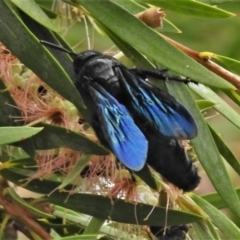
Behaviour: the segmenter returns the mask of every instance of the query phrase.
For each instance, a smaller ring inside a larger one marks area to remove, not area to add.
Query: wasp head
[[[88,51],[84,51],[78,54],[74,60],[73,65],[74,70],[75,74],[78,74],[83,67],[84,69],[84,66],[86,63],[87,62],[91,59],[102,55],[103,54],[97,51],[91,50],[86,50]]]

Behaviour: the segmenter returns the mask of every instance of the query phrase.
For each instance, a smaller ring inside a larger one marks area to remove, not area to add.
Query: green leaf
[[[196,103],[200,110],[203,111],[210,108],[214,107],[216,104],[217,103],[212,101],[206,100],[196,100]]]
[[[134,1],[125,1],[113,0],[111,1],[115,3],[119,6],[123,8],[132,14],[134,14],[133,15],[144,11],[148,9],[139,4]],[[160,28],[158,28],[159,33],[160,32],[167,32],[180,33],[181,31],[173,24],[168,20],[165,18],[163,18],[163,26]]]
[[[2,80],[0,79],[0,121],[0,125],[3,126],[17,126],[22,125],[21,122],[18,122],[14,121],[14,117],[20,117],[21,115],[21,114],[20,110],[16,107],[13,107],[17,105],[16,104],[7,88],[4,84]]]
[[[135,14],[146,10],[147,8],[141,5],[135,1],[124,1],[114,0],[110,0],[119,6],[125,9],[129,12],[134,15]]]
[[[238,196],[237,196],[226,169],[221,156],[218,151],[209,129],[206,123],[198,109],[189,92],[183,84],[172,83],[168,84],[168,88],[173,95],[189,110],[194,117],[198,127],[198,135],[195,139],[191,140],[193,146],[198,158],[212,183],[215,188],[224,200],[230,209],[238,216],[240,216],[240,205]],[[203,151],[203,149],[207,149],[207,151]]]
[[[5,161],[11,159],[11,160],[26,159],[30,157],[22,150],[16,147],[11,146],[7,145],[3,146],[1,146],[1,161]]]
[[[141,178],[147,185],[153,189],[153,190],[158,191],[158,187],[154,178],[153,177],[153,176],[146,163],[140,171],[134,172],[134,174]]]
[[[232,123],[239,128],[240,128],[240,118],[238,113],[231,107],[221,98],[213,91],[209,88],[201,84],[195,85],[197,84],[189,84],[190,87],[193,91],[206,100],[208,100],[216,103],[214,106],[215,109],[225,117]]]
[[[22,206],[37,217],[40,218],[54,218],[54,216],[50,214],[44,212],[38,209],[31,205],[18,195],[13,188],[6,188],[5,190],[7,194],[9,194],[18,204]]]
[[[158,6],[170,11],[172,11],[184,14],[202,17],[219,18],[223,18],[228,17],[235,16],[235,14],[219,9],[215,7],[212,7],[203,3],[197,1],[187,0],[180,0],[182,1],[176,0],[138,0],[138,1],[151,4],[155,6]]]
[[[81,151],[85,153],[89,153],[97,155],[107,155],[108,151],[98,143],[92,141],[82,134],[69,130],[65,128],[52,125],[48,124],[40,124],[36,126],[44,127],[44,129],[37,135],[33,137],[34,142],[36,149],[42,150],[47,149],[51,149],[55,148],[64,147],[76,150],[77,151]]]
[[[104,219],[100,219],[95,217],[92,217],[90,221],[83,234],[91,234],[98,233],[100,229],[103,225],[105,221]]]
[[[90,159],[91,156],[87,155],[83,155],[75,165],[73,168],[64,179],[62,183],[58,186],[58,189],[61,189],[65,187],[69,184],[70,184],[77,178],[84,168]]]
[[[40,132],[43,128],[25,127],[0,127],[0,145],[3,145],[16,142],[21,141],[25,139],[33,136]]]
[[[165,32],[168,33],[181,33],[181,30],[176,27],[173,23],[168,20],[169,19],[164,18],[163,21],[163,27],[159,29],[156,30],[163,33]]]
[[[4,1],[0,1],[0,41],[16,56],[20,59],[20,61],[33,71],[44,81],[66,99],[73,103],[81,112],[85,112],[84,111],[81,98],[78,92],[69,76],[64,69],[49,52],[48,50],[39,43],[39,41],[26,26],[15,12]],[[44,28],[40,25],[34,25],[39,27],[34,29],[37,31],[42,31],[41,34],[49,34],[48,30]],[[31,18],[29,21],[33,21]],[[36,22],[33,23],[37,24]]]
[[[238,239],[240,235],[240,231],[238,227],[225,215],[214,207],[214,206],[210,204],[206,201],[199,197],[195,195],[193,195],[192,198],[208,215],[214,224],[215,225],[230,239]]]
[[[53,31],[58,32],[59,30],[52,22],[49,18],[39,6],[35,1],[23,0],[11,0],[12,4],[13,3],[30,17],[36,21],[40,24]]]
[[[193,223],[194,231],[196,232],[197,238],[195,239],[202,240],[218,240],[214,238],[207,227],[205,223],[201,222],[196,222],[198,223]],[[196,236],[194,235],[193,237],[195,238]]]
[[[57,13],[54,12],[40,5],[39,4],[40,7],[48,17],[52,20],[52,19],[56,19],[58,17]]]
[[[184,224],[201,220],[200,216],[192,214],[169,209],[168,209],[167,213],[165,208],[158,207],[145,204],[135,204],[126,202],[125,200],[109,198],[104,196],[87,194],[74,194],[69,197],[69,193],[59,192],[54,191],[49,197],[48,201],[61,206],[102,219],[110,219],[113,221],[121,222],[130,224],[149,225],[159,225],[163,226],[167,215],[168,225],[175,225]],[[46,194],[51,192],[58,187],[59,183],[47,180],[34,179],[26,185],[25,188],[31,191]],[[12,182],[19,185],[20,180],[26,179],[26,176],[14,171],[6,169],[1,169],[0,172],[3,177]],[[69,185],[66,189],[71,190],[73,186]]]
[[[76,235],[67,237],[57,238],[54,239],[58,240],[94,240],[98,239],[101,240],[101,236],[103,235],[97,234],[90,234],[86,235]]]
[[[200,197],[214,206],[219,209],[222,209],[227,207],[225,202],[222,199],[217,192],[213,192],[215,193],[205,194],[207,195],[203,195]],[[238,188],[237,187],[236,192],[239,198],[240,196],[240,188]]]
[[[32,158],[36,157],[35,156],[36,150],[34,144],[32,140],[32,138],[28,138],[30,139],[26,139],[16,143],[13,145],[21,148]]]
[[[214,224],[213,226],[213,223],[209,220],[206,221],[206,222],[210,231],[210,232],[214,238],[216,240],[221,240],[220,235],[219,237],[217,230],[218,232],[218,230]]]
[[[12,169],[13,167],[18,168],[16,167],[23,168],[32,167],[32,166],[35,162],[36,161],[32,158],[28,158],[30,157],[26,158],[22,158],[11,160],[13,159],[9,160],[8,158],[8,161],[3,161],[7,164],[3,164],[0,166],[4,167],[8,167],[6,168]]]
[[[198,0],[198,1],[208,4],[215,5],[231,2],[240,2],[240,0]]]
[[[222,66],[229,70],[230,71],[235,73],[239,75],[240,73],[240,61],[238,61],[234,59],[219,55],[213,54],[211,57],[212,60],[218,63]]]
[[[20,111],[17,107],[9,92],[6,87],[2,81],[0,81],[0,116],[1,116],[0,120],[0,124],[3,126],[18,126],[23,124],[19,121],[17,122],[13,119],[18,117],[21,119],[22,116]],[[35,148],[34,146],[31,138],[24,140],[23,141],[13,144],[20,147],[30,156],[34,157],[35,153]],[[0,0],[0,4],[1,6],[1,2]],[[1,9],[0,7],[0,11],[1,13]],[[1,25],[0,23],[0,27],[1,29]],[[1,35],[0,33],[0,37],[1,39]]]
[[[89,225],[88,224],[90,216],[83,214],[55,205],[54,208],[54,215],[58,217],[64,218],[67,221],[75,223],[80,224],[85,227]],[[129,235],[128,229],[118,229],[118,227],[117,225],[115,226],[110,223],[112,222],[107,222],[109,223],[106,223],[101,227],[100,232],[110,237],[110,239],[114,239],[119,237],[119,234],[121,234],[121,239],[126,239],[130,236]],[[131,234],[131,240],[139,240],[139,237],[134,234]]]
[[[166,215],[165,208],[156,207],[153,209],[151,205],[143,204],[137,204],[128,203],[124,200],[119,199],[115,199],[97,195],[85,194],[75,194],[70,197],[66,203],[65,200],[69,195],[66,193],[59,193],[55,192],[49,197],[49,201],[55,204],[83,213],[94,216],[101,219],[110,219],[114,221],[131,224],[148,225],[164,225]],[[193,222],[197,221],[201,219],[199,216],[178,211],[174,210],[168,209],[167,216],[169,226],[170,225],[180,224],[184,224],[188,222]],[[149,215],[150,211],[152,213]]]
[[[190,78],[202,83],[220,88],[235,88],[230,84],[222,80],[223,79],[209,71],[166,41],[156,32],[150,28],[123,9],[108,0],[103,1],[95,0],[94,4],[87,0],[75,0],[90,12],[92,16],[104,26],[116,34],[119,38],[135,48],[144,55],[170,69],[182,75]],[[142,44],[143,42],[147,43],[151,40],[151,44]],[[124,28],[119,28],[119,26],[124,26]]]
[[[47,180],[33,179],[32,181],[23,187],[31,191],[41,194],[48,194],[57,188],[60,184],[60,182],[55,182],[51,180]],[[13,169],[0,169],[1,176],[2,176],[8,180],[18,185],[24,184],[25,181],[26,183],[26,178],[29,177],[30,174],[22,174],[21,170],[20,172],[18,167]],[[73,186],[72,185],[70,186],[66,186],[65,189],[71,191]],[[27,172],[32,174],[35,172],[31,172],[29,171]]]
[[[237,174],[240,175],[240,164],[238,160],[231,150],[228,147],[225,143],[220,137],[213,129],[210,125],[209,127],[215,142],[217,146],[219,151],[221,154]]]

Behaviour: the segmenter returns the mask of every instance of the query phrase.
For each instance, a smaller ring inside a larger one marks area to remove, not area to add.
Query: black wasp
[[[59,46],[45,41],[41,41],[42,44],[64,51],[74,56],[73,66],[76,77],[75,85],[82,97],[86,106],[91,113],[90,124],[93,128],[101,142],[112,151],[120,162],[130,169],[136,171],[141,170],[146,162],[165,177],[166,179],[185,191],[189,191],[195,188],[199,182],[199,178],[196,167],[191,162],[178,140],[191,139],[197,135],[197,127],[194,119],[187,109],[170,94],[155,86],[146,81],[146,77],[150,76],[163,80],[167,78],[159,71],[153,71],[138,69],[129,69],[112,57],[106,56],[99,52],[91,50],[85,51],[78,54],[69,51]]]
[[[186,238],[186,234],[188,233],[189,227],[188,225],[182,225],[178,226],[171,226],[165,229],[164,227],[158,227],[152,226],[150,227],[150,231],[156,236],[158,240],[185,240]]]

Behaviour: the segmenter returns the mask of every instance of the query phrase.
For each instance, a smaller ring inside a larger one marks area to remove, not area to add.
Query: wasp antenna
[[[44,40],[40,40],[40,43],[44,45],[48,46],[52,48],[54,48],[58,50],[63,51],[75,57],[77,56],[77,54],[73,52],[68,50],[65,48],[63,48],[63,47],[52,43]]]

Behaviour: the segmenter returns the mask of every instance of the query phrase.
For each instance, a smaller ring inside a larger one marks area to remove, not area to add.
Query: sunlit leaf
[[[88,162],[90,158],[90,156],[88,155],[83,155],[78,161],[71,171],[68,174],[64,179],[60,186],[59,185],[58,189],[62,189],[63,188],[69,184],[71,184],[75,178],[77,178]]]
[[[197,100],[196,103],[201,111],[211,108],[216,105],[216,103],[212,101],[206,100]]]
[[[191,140],[193,146],[199,160],[204,169],[215,188],[221,196],[225,201],[229,208],[238,216],[240,216],[240,205],[238,197],[231,182],[222,158],[217,148],[213,138],[207,125],[203,117],[199,111],[196,107],[195,103],[192,98],[188,91],[186,91],[186,87],[182,85],[178,84],[178,88],[176,88],[176,84],[168,84],[168,88],[170,91],[170,93],[174,93],[174,96],[182,102],[190,111],[194,117],[198,127],[198,135],[195,139]],[[207,149],[207,151],[203,151],[203,149]],[[228,200],[231,198],[233,200]]]
[[[198,1],[208,4],[215,5],[222,4],[230,2],[240,2],[240,0],[198,0]]]
[[[86,153],[90,153],[98,155],[107,155],[108,151],[98,143],[92,141],[88,138],[82,134],[69,130],[65,128],[52,125],[48,124],[40,124],[36,126],[40,126],[44,127],[43,131],[38,135],[34,136],[33,140],[35,145],[36,149],[42,150],[51,149],[62,147],[64,147],[72,149]]]
[[[238,227],[225,215],[221,212],[217,210],[214,206],[210,204],[206,201],[199,197],[195,195],[191,197],[194,198],[192,199],[198,203],[201,207],[209,216],[213,223],[225,234],[231,239],[238,239],[240,235],[240,231]]]
[[[32,34],[20,18],[4,1],[0,1],[0,32],[5,34],[0,34],[0,40],[12,53],[18,57],[20,61],[33,71],[44,81],[51,87],[72,103],[79,109],[83,109],[81,110],[84,111],[82,104],[81,98],[68,74],[64,69],[49,52],[47,49],[40,44],[38,39]],[[44,28],[39,27],[48,37],[48,30]],[[70,58],[69,61],[70,64]]]
[[[112,0],[112,2],[113,2],[125,9],[133,15],[138,13],[141,12],[145,11],[148,8],[145,8],[141,5],[134,1],[126,1]],[[161,32],[172,32],[177,33],[181,32],[175,25],[165,18],[163,18],[163,26],[159,29],[157,29]]]
[[[195,231],[194,236],[194,238],[196,234],[198,238],[200,240],[206,240],[204,239],[212,240],[216,240],[212,235],[207,226],[206,223],[200,222],[196,223],[193,223],[194,231]]]
[[[139,0],[142,2],[147,3],[164,8],[164,9],[172,11],[189,15],[204,17],[219,18],[226,17],[230,17],[236,15],[218,8],[214,7],[201,3],[197,1],[187,0],[180,0],[182,1],[176,0],[170,0],[172,1],[166,0]]]
[[[214,56],[212,57],[214,61],[215,61],[227,69],[237,74],[240,74],[240,61],[223,56],[214,54]]]
[[[39,6],[39,5],[34,2],[36,1],[22,0],[11,0],[11,2],[12,2],[19,8],[40,24],[53,31],[59,31],[57,27],[52,22],[44,12]]]
[[[17,203],[25,208],[37,217],[40,218],[54,218],[54,216],[50,214],[48,214],[40,210],[33,206],[29,203],[24,200],[16,193],[14,189],[10,188],[7,188],[6,191],[6,193],[10,195]]]
[[[104,196],[87,194],[74,194],[69,197],[69,193],[59,192],[54,191],[49,197],[48,200],[53,203],[75,211],[83,213],[97,217],[103,219],[110,219],[114,221],[132,224],[149,225],[164,225],[166,215],[167,214],[168,224],[172,225],[179,224],[183,224],[198,221],[202,219],[200,216],[192,214],[169,209],[168,209],[167,213],[165,208],[158,207],[154,207],[150,205],[144,204],[135,204],[126,202],[125,200],[109,198]],[[34,179],[25,186],[25,188],[38,193],[47,194],[57,188],[59,184],[48,180],[44,180]],[[1,171],[2,176],[16,184],[18,184],[21,179],[25,179],[25,176],[15,172],[5,169]],[[67,189],[71,189],[70,184]],[[152,213],[149,215],[150,211]]]
[[[211,126],[210,128],[211,132],[217,146],[219,151],[221,154],[237,174],[240,176],[240,164],[237,158],[236,157],[226,144],[221,138],[214,130]]]
[[[239,128],[240,128],[240,118],[238,113],[229,105],[213,91],[209,88],[201,84],[195,85],[197,84],[190,84],[190,88],[196,93],[204,99],[207,100],[217,103],[214,106],[214,108],[232,123]]]
[[[43,128],[25,127],[1,127],[0,130],[0,145],[12,143],[16,142],[21,141],[30,137],[31,137],[41,131]]]
[[[213,192],[215,193],[212,193],[200,196],[202,197],[202,198],[217,208],[220,209],[226,208],[226,204],[222,199],[217,192]],[[239,198],[240,196],[240,189],[238,188],[237,187],[236,192],[238,196]]]

